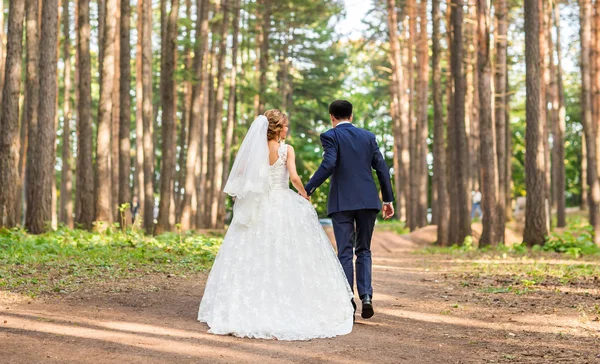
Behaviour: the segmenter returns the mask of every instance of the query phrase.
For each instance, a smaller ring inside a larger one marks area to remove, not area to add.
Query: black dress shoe
[[[361,317],[365,319],[369,319],[370,318],[374,315],[374,311],[371,298],[369,295],[365,295],[362,299],[362,308]]]

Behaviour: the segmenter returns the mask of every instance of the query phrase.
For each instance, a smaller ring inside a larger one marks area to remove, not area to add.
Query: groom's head
[[[352,121],[353,112],[353,108],[352,104],[348,101],[344,100],[336,100],[330,104],[329,108],[329,112],[332,123],[336,124],[342,121]]]

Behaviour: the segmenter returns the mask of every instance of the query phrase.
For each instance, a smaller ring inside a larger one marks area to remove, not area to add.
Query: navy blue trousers
[[[356,210],[354,211],[348,211],[338,212],[331,215],[338,252],[338,257],[346,275],[350,286],[354,293],[354,270],[353,257],[356,253],[356,279],[359,298],[366,294],[373,296],[372,282],[372,267],[371,242],[378,210]],[[356,239],[356,247],[353,254],[353,239]]]

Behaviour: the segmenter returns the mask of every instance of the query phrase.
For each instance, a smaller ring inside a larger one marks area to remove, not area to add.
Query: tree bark
[[[538,0],[539,4],[539,44],[540,58],[539,70],[541,79],[540,88],[540,97],[541,103],[540,122],[543,127],[542,139],[544,150],[544,168],[546,186],[544,190],[545,194],[545,206],[547,230],[551,230],[551,205],[550,184],[551,180],[550,159],[549,131],[547,115],[548,111],[547,87],[549,83],[548,63],[546,49],[547,42],[546,38],[545,11],[545,3],[549,0]]]
[[[4,38],[5,40],[4,11],[4,1],[0,1],[0,103],[2,99],[2,91],[4,83],[5,69],[5,61],[6,57],[4,45],[5,43]]]
[[[11,228],[17,225],[19,217],[15,216],[17,200],[17,188],[19,177],[19,171],[18,167],[20,147],[19,124],[19,99],[21,80],[21,62],[24,12],[25,8],[25,0],[12,0],[9,7],[6,64],[3,88],[2,109],[0,116],[0,187],[0,227],[6,227]]]
[[[541,116],[542,112],[541,86],[540,57],[540,5],[538,0],[525,0],[526,65],[526,157],[525,166],[527,195],[524,237],[524,242],[530,246],[538,244],[543,245],[547,234],[546,211],[546,179],[545,170],[544,127]]]
[[[30,137],[30,143],[33,147],[31,151],[31,160],[38,164],[38,168],[32,171],[32,175],[30,187],[32,192],[28,194],[29,199],[27,203],[26,227],[30,233],[37,234],[44,232],[50,225],[52,221],[52,191],[55,187],[54,171],[55,153],[55,122],[57,102],[57,67],[58,23],[58,1],[46,1],[42,3],[41,29],[39,63],[39,101],[37,130]]]
[[[71,66],[70,43],[69,1],[63,0],[63,10],[62,14],[63,26],[63,55],[64,69],[63,122],[62,168],[61,184],[60,191],[60,221],[67,226],[73,228],[72,179],[72,169],[71,146],[70,140],[71,132]]]
[[[440,0],[432,0],[432,74],[433,82],[432,87],[433,95],[434,117],[434,149],[433,178],[435,181],[432,185],[436,187],[437,193],[437,199],[434,220],[437,225],[437,244],[441,246],[447,246],[449,242],[448,237],[448,196],[446,174],[445,130],[444,122],[441,77],[442,72],[440,58],[441,53],[440,42],[440,23],[441,19]]]
[[[144,227],[147,233],[152,233],[154,229],[154,152],[153,129],[152,73],[152,1],[148,0],[144,0],[142,18],[142,58],[143,108],[142,107],[143,118],[143,128],[144,132],[143,137],[144,161],[144,212],[143,219]]]
[[[462,29],[463,15],[463,0],[452,0],[451,19],[453,28],[452,32],[451,65],[454,87],[453,104],[452,108],[453,114],[453,138],[449,141],[455,149],[456,167],[457,198],[458,226],[455,243],[462,244],[467,236],[471,236],[471,225],[468,190],[469,168],[468,169],[467,139],[465,125],[465,79],[462,68],[463,51],[463,33]]]
[[[78,91],[77,129],[78,137],[76,179],[76,223],[86,229],[91,229],[94,218],[94,183],[92,153],[93,143],[91,111],[91,67],[90,44],[90,17],[89,0],[78,0],[77,41],[77,68],[79,84]]]
[[[263,114],[265,111],[265,99],[267,79],[266,74],[268,69],[269,55],[269,43],[271,22],[272,8],[271,0],[258,0],[262,6],[262,25],[260,49],[260,65],[259,88],[259,95],[258,114]]]
[[[497,164],[498,166],[498,188],[496,232],[496,238],[499,243],[504,243],[505,239],[505,222],[506,198],[507,184],[510,182],[506,179],[507,173],[507,164],[506,160],[508,155],[506,148],[508,135],[507,130],[507,91],[506,87],[507,67],[507,52],[508,12],[508,0],[499,0],[495,6],[495,14],[497,22],[496,55],[495,80],[495,120]]]
[[[203,79],[203,71],[208,32],[208,2],[205,0],[197,0],[196,11],[197,9],[196,36],[196,40],[193,66],[195,81],[192,88],[192,106],[189,125],[189,141],[187,151],[184,195],[183,200],[181,222],[183,231],[192,228],[193,217],[191,204],[196,176],[197,162],[200,158],[200,146],[202,142],[202,108],[204,95],[203,86],[209,80]]]
[[[233,40],[232,49],[232,61],[230,75],[229,95],[227,107],[227,119],[225,131],[223,162],[223,169],[221,186],[225,185],[229,175],[231,159],[231,148],[233,143],[233,139],[235,127],[236,110],[237,96],[236,98],[237,89],[236,85],[237,75],[238,41],[239,32],[240,0],[231,0],[230,3],[232,7],[233,15],[233,31],[232,36]],[[226,210],[225,208],[226,196],[224,193],[220,193],[219,210],[219,218],[218,225],[224,227]]]
[[[98,114],[97,147],[96,152],[96,174],[97,178],[96,195],[96,221],[112,224],[113,219],[112,202],[112,177],[110,168],[111,150],[111,116],[113,100],[112,96],[115,66],[115,47],[116,25],[117,0],[107,0],[106,5],[106,17],[104,29],[104,34],[102,38],[103,59],[101,76],[100,95]]]
[[[555,177],[555,199],[557,206],[557,227],[566,227],[566,201],[565,192],[566,188],[565,157],[565,149],[564,142],[565,138],[566,120],[565,95],[562,74],[562,52],[560,36],[560,18],[559,7],[556,2],[554,5],[554,15],[557,38],[556,40],[557,63],[556,67],[557,107],[558,108],[556,123],[554,124],[553,147],[554,154],[553,158],[556,162]],[[596,3],[598,7],[599,2]]]
[[[144,6],[144,0],[138,0],[137,9],[137,22],[136,26],[137,30],[136,57],[136,75],[135,80],[136,94],[136,134],[135,145],[136,149],[134,195],[137,199],[137,210],[139,214],[143,214],[145,198],[144,189],[144,158],[143,137],[144,133],[143,114],[143,80],[142,64],[143,60],[142,53],[142,38],[143,31],[142,27],[143,23],[142,18]]]
[[[409,189],[408,218],[410,231],[413,231],[418,228],[419,214],[419,180],[420,160],[418,152],[417,137],[417,122],[415,106],[416,106],[415,93],[416,93],[414,72],[416,68],[414,62],[414,58],[415,38],[417,37],[416,0],[407,0],[406,4],[408,16],[408,37],[406,43],[408,53],[408,57],[405,61],[406,73],[408,84],[410,91],[408,98],[409,132],[408,136],[410,160],[409,161]]]
[[[121,0],[120,16],[120,53],[119,62],[120,72],[119,85],[120,89],[119,116],[119,164],[118,203],[119,207],[124,204],[131,203],[131,189],[130,185],[131,155],[130,137],[131,119],[131,98],[129,93],[131,88],[130,51],[130,5],[129,0]],[[130,209],[124,209],[126,223],[131,222]]]
[[[427,0],[421,0],[419,6],[419,35],[417,49],[418,68],[417,79],[418,88],[417,93],[417,114],[416,137],[416,144],[418,156],[418,197],[417,220],[417,226],[422,227],[427,225],[429,170],[428,171],[427,155],[429,152],[427,141],[429,135],[428,128],[429,124],[428,115],[428,97],[429,75],[429,54],[427,23]]]
[[[495,131],[492,115],[491,73],[490,38],[489,10],[487,0],[477,0],[477,9],[478,69],[479,112],[480,138],[480,172],[482,180],[482,191],[483,228],[479,246],[494,245],[498,243],[496,238],[498,214],[496,197],[497,185],[497,172],[498,166],[496,158]]]
[[[114,221],[119,221],[119,170],[120,139],[119,135],[120,131],[120,61],[121,38],[120,36],[121,18],[121,2],[127,0],[117,0],[115,4],[116,8],[114,11],[115,15],[114,58],[114,72],[112,88],[112,105],[110,126],[111,130],[110,145],[110,160],[111,182],[111,209]]]
[[[179,0],[173,0],[169,15],[166,34],[164,39],[166,43],[162,55],[161,83],[162,125],[163,138],[162,143],[162,157],[161,180],[158,223],[156,229],[157,234],[171,229],[170,212],[174,184],[176,157],[176,137],[175,104],[176,100],[175,96],[176,88],[174,79],[176,63],[175,59],[176,51],[177,24],[179,9]]]

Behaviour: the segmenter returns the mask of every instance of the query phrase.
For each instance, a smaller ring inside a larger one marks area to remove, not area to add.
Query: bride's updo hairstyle
[[[268,120],[269,124],[267,132],[267,136],[268,140],[279,140],[279,136],[284,127],[286,120],[287,122],[287,117],[284,113],[277,109],[271,109],[266,111],[264,115]]]

